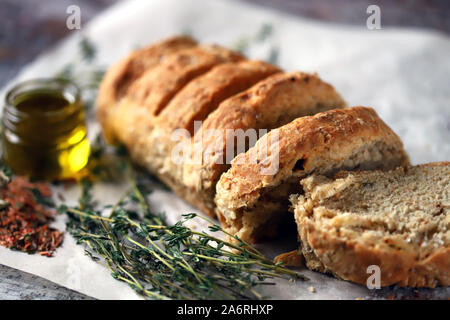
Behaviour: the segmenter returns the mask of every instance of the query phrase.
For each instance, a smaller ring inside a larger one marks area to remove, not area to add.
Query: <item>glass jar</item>
[[[79,171],[86,166],[90,152],[90,147],[85,122],[85,115],[80,96],[80,90],[72,82],[62,79],[35,79],[18,84],[7,93],[5,106],[3,111],[2,126],[3,153],[4,161],[16,174],[23,175],[38,179],[55,180],[74,178]]]

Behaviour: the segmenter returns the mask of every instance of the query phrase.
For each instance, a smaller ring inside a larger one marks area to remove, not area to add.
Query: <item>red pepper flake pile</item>
[[[38,253],[44,256],[51,257],[56,248],[63,242],[63,233],[55,229],[49,227],[49,223],[53,221],[56,214],[56,211],[47,207],[52,204],[51,197],[51,191],[47,183],[32,183],[23,177],[14,177],[10,182],[2,186],[0,190],[0,245],[12,249],[23,251],[29,253]]]

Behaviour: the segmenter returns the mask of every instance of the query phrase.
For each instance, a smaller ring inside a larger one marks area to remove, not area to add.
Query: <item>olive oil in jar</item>
[[[38,79],[25,82],[15,87],[7,94],[2,123],[3,155],[5,162],[15,173],[32,177],[37,179],[56,180],[73,178],[80,170],[86,166],[90,152],[90,146],[87,137],[83,106],[81,102],[79,89],[69,81],[60,79]]]

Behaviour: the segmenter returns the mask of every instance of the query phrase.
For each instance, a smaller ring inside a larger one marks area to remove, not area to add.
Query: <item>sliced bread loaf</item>
[[[188,37],[175,37],[163,41],[131,54],[109,70],[103,81],[98,95],[97,114],[108,141],[122,143],[127,147],[133,160],[156,175],[180,196],[207,214],[215,217],[215,186],[221,174],[229,168],[229,162],[235,154],[247,151],[255,142],[257,138],[247,143],[245,135],[248,131],[262,136],[258,129],[271,130],[287,123],[298,117],[345,106],[345,102],[331,85],[321,80],[317,75],[298,72],[284,73],[277,67],[261,61],[250,61],[237,52],[212,45],[203,45]],[[225,149],[229,144],[230,131],[243,131],[242,148],[232,148],[231,152],[226,152],[226,163],[219,161],[225,157]],[[205,132],[213,130],[223,135],[217,138],[214,134],[205,138],[204,147],[196,143],[202,140]],[[188,155],[187,161],[173,161],[181,145],[183,155]],[[202,161],[204,154],[209,154],[205,161],[195,162],[197,154]],[[222,143],[224,147],[216,147]],[[190,161],[192,153],[194,161]],[[202,126],[197,125],[202,120]]]
[[[227,231],[245,241],[255,242],[263,238],[269,238],[278,234],[279,228],[286,220],[293,220],[289,210],[289,194],[297,193],[299,181],[312,173],[332,174],[340,170],[369,169],[390,169],[410,164],[399,138],[377,115],[373,109],[364,107],[352,107],[354,108],[336,109],[297,119],[277,129],[273,130],[258,140],[255,146],[235,158],[230,169],[222,175],[217,185],[216,196],[217,214],[222,224]],[[278,170],[268,173],[265,168],[278,163]],[[263,152],[267,148],[271,152]],[[273,139],[274,134],[279,139]]]
[[[331,179],[321,175],[313,175],[301,180],[303,195],[291,196],[301,244],[300,252],[304,255],[308,268],[319,271],[332,273],[340,278],[365,285],[368,277],[367,269],[371,264],[380,267],[381,285],[386,286],[396,284],[400,286],[425,287],[450,286],[450,161],[397,169],[390,171],[340,172]]]

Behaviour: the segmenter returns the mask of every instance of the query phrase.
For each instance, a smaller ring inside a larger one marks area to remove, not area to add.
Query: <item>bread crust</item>
[[[243,56],[233,51],[214,45],[201,45],[194,47],[181,50],[169,56],[153,69],[143,74],[139,80],[133,83],[129,90],[129,96],[135,103],[147,109],[150,115],[157,116],[164,108],[167,104],[188,82],[219,64],[226,62],[243,60]]]
[[[129,147],[131,156],[138,163],[144,166],[147,152],[152,149],[150,137],[158,117],[158,113],[163,110],[169,101],[189,82],[219,64],[231,61],[237,61],[243,59],[240,54],[218,46],[201,45],[179,50],[165,57],[159,64],[143,73],[141,77],[131,84],[125,97],[119,101],[113,114],[109,117],[108,124],[104,126],[105,131],[114,132],[118,140]]]
[[[301,242],[301,251],[306,259],[306,263],[309,268],[317,271],[331,273],[339,278],[365,285],[369,276],[366,269],[373,264],[379,266],[381,271],[381,286],[387,286],[395,284],[399,286],[423,287],[450,286],[450,248],[444,245],[438,247],[430,254],[422,257],[415,246],[399,237],[395,239],[395,247],[381,241],[375,245],[369,245],[361,239],[347,239],[339,235],[337,231],[322,227],[313,218],[316,211],[315,200],[299,196],[292,199]],[[443,162],[423,165],[417,167],[428,166],[450,166],[450,162]],[[326,208],[320,208],[320,215],[327,216]],[[393,234],[391,238],[396,238]]]
[[[245,220],[249,217],[254,222],[255,216],[269,224],[275,216],[262,211],[280,212],[277,215],[287,211],[286,205],[270,199],[263,204],[261,200],[265,197],[274,197],[273,193],[280,192],[280,186],[289,189],[289,184],[293,186],[298,182],[300,178],[314,171],[327,169],[331,165],[341,165],[363,146],[375,143],[379,141],[393,152],[398,158],[394,165],[409,165],[409,159],[398,136],[380,119],[372,108],[362,107],[353,107],[342,109],[335,109],[312,116],[299,118],[284,126],[272,131],[260,139],[255,146],[245,153],[238,155],[233,161],[231,168],[222,175],[217,185],[215,202],[217,206],[217,212],[228,231],[234,234],[238,233],[240,237],[247,241],[257,241],[258,237],[250,221]],[[260,157],[260,151],[267,146],[273,147],[270,142],[275,131],[279,137],[278,144],[279,152],[274,152],[268,156]],[[279,163],[279,168],[276,173],[267,175],[263,173],[268,164]],[[294,168],[299,160],[301,165],[299,169]],[[286,199],[285,193],[290,191],[286,190],[281,193]],[[257,204],[265,207],[257,208]],[[274,209],[266,209],[270,205]]]
[[[322,81],[316,74],[310,74],[299,72],[292,72],[288,73],[277,73],[258,83],[252,87],[222,102],[218,108],[207,117],[199,131],[195,135],[193,143],[195,150],[201,150],[201,155],[207,155],[201,163],[184,165],[183,182],[208,204],[210,211],[214,209],[215,186],[221,174],[230,167],[225,156],[227,143],[233,139],[233,131],[240,129],[244,131],[251,128],[257,130],[262,129],[271,130],[287,123],[298,117],[312,114],[334,108],[346,107],[346,103],[331,85]],[[222,136],[221,142],[217,136],[205,134],[211,129],[220,131]],[[234,154],[238,153],[235,147]]]
[[[189,36],[175,36],[162,41],[142,49],[136,50],[131,53],[123,59],[119,61],[108,69],[100,85],[96,103],[97,107],[97,117],[104,129],[104,134],[108,141],[112,142],[115,140],[114,135],[109,125],[109,114],[120,99],[126,95],[131,84],[143,75],[145,71],[154,67],[162,61],[166,56],[178,51],[184,49],[196,46],[197,42]]]
[[[226,63],[216,66],[208,72],[192,81],[187,85],[176,95],[162,112],[158,118],[159,126],[163,126],[169,129],[175,129],[180,128],[187,129],[193,136],[194,132],[193,121],[202,121],[212,112],[217,108],[222,101],[247,89],[259,81],[273,74],[281,71],[280,69],[263,61],[253,60],[242,60],[244,61]]]

